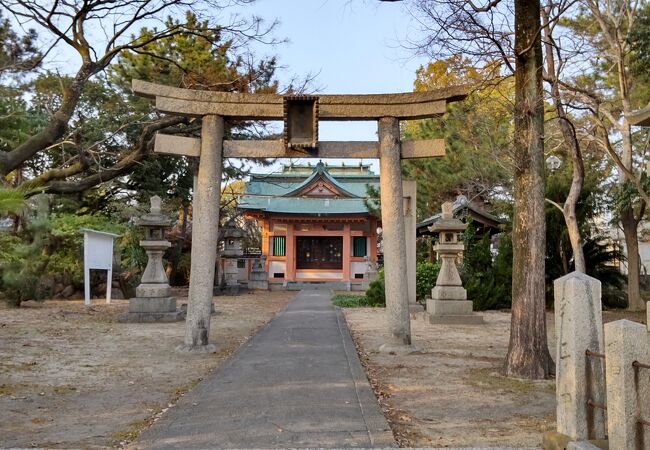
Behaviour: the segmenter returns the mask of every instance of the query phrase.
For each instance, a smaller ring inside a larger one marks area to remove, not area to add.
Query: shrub
[[[83,234],[82,229],[87,228],[119,234],[124,230],[123,226],[114,223],[104,216],[98,215],[54,214],[50,219],[50,231],[46,238],[49,257],[46,271],[53,276],[56,276],[61,283],[73,285],[80,288],[83,284]]]
[[[440,270],[440,263],[432,263],[428,261],[419,261],[416,265],[416,297],[418,301],[420,301],[430,297],[432,288],[434,287]]]
[[[47,232],[49,227],[47,220],[37,219],[25,227],[25,238],[9,235],[3,235],[0,241],[2,250],[0,254],[0,289],[7,304],[11,306],[19,306],[23,300],[33,299],[40,300],[49,295],[49,291],[41,281],[43,277],[48,258],[45,251],[45,240],[44,236]]]
[[[587,275],[597,278],[601,282],[602,290],[602,305],[609,308],[623,308],[627,307],[628,303],[626,288],[627,277],[620,272],[617,262],[625,260],[625,255],[618,249],[610,245],[610,242],[606,236],[597,235],[583,238],[583,250],[585,258]]]
[[[367,301],[365,295],[345,294],[337,294],[332,300],[333,304],[340,307],[347,308],[351,308],[368,306]]]
[[[123,293],[127,298],[135,296],[135,290],[140,281],[141,275],[146,267],[147,261],[146,251],[139,245],[139,241],[144,238],[144,232],[142,228],[130,225],[125,228],[121,237],[118,241],[118,250],[121,256],[120,263],[120,286]]]
[[[66,213],[64,214],[55,214],[50,217],[36,217],[27,224],[25,232],[18,236],[2,235],[0,258],[0,290],[8,304],[17,306],[24,300],[32,299],[39,300],[52,296],[55,286],[64,286],[71,285],[78,289],[83,288],[83,239],[82,228],[88,228],[118,233],[126,229],[123,225],[115,223],[103,215],[79,215]]]
[[[365,297],[368,303],[368,306],[376,307],[385,306],[386,304],[385,293],[384,272],[383,268],[379,270],[377,279],[370,283],[368,290],[366,292]]]
[[[468,299],[473,300],[474,310],[481,310],[507,308],[511,307],[512,259],[512,243],[509,235],[504,233],[500,236],[498,253],[494,258],[490,249],[490,236],[486,234],[480,240],[476,235],[476,228],[471,224],[464,233],[465,250],[460,272],[463,283],[467,291]]]
[[[423,261],[416,264],[416,295],[418,300],[423,300],[431,293],[431,289],[434,287],[440,268],[440,264]],[[379,271],[377,280],[370,283],[368,290],[366,292],[366,298],[369,306],[385,306],[386,302],[385,297],[385,283],[384,268]]]

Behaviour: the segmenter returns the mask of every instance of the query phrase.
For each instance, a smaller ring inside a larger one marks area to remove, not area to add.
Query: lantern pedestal
[[[268,274],[265,270],[265,256],[261,255],[259,259],[253,261],[252,266],[251,272],[249,277],[248,288],[252,290],[269,290],[268,281]]]
[[[483,317],[473,313],[473,306],[472,301],[439,300],[427,299],[427,311],[429,318],[429,323],[434,324],[452,324],[467,325],[484,324]]]

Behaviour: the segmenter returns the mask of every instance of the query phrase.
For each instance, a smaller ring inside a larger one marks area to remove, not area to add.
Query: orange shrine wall
[[[311,282],[318,281],[347,281],[361,284],[363,280],[361,277],[366,270],[367,263],[365,256],[353,256],[353,238],[366,237],[366,256],[373,262],[377,261],[377,231],[378,222],[376,218],[372,216],[357,217],[317,218],[310,216],[297,216],[283,217],[278,217],[256,218],[262,229],[262,253],[266,258],[266,270],[269,275],[269,283],[279,283],[299,281]],[[298,268],[297,263],[297,242],[300,237],[342,237],[342,263],[340,269],[324,268]],[[277,256],[273,254],[273,241],[275,236],[285,236],[285,256]]]

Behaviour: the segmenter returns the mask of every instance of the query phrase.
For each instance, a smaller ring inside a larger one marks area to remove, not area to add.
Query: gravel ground
[[[231,355],[236,349],[286,305],[295,294],[277,291],[237,296],[220,296],[213,299],[219,314],[212,317],[210,339],[218,348],[217,353],[206,355],[179,354],[173,350],[184,338],[184,322],[161,324],[123,324],[117,322],[117,316],[128,309],[128,300],[114,300],[110,306],[96,299],[92,307],[86,308],[81,301],[48,301],[41,303],[29,302],[19,309],[9,309],[0,304],[0,447],[96,448],[119,447],[128,443],[160,413],[173,405],[178,398]],[[179,304],[187,299],[179,298]]]
[[[400,445],[406,447],[541,447],[543,431],[555,429],[555,380],[534,381],[509,379],[502,376],[501,372],[508,346],[510,317],[508,312],[481,312],[487,324],[475,326],[430,325],[420,317],[411,321],[413,341],[419,352],[405,356],[377,353],[377,347],[388,340],[385,310],[380,308],[349,308],[344,312],[370,379]],[[624,318],[645,322],[644,313],[604,312],[605,322]],[[555,338],[552,312],[547,315],[549,345],[553,354]]]

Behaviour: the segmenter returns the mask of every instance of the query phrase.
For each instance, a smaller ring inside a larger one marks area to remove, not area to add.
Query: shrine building
[[[270,174],[252,174],[238,206],[248,218],[256,219],[262,230],[262,253],[265,258],[270,289],[300,283],[342,283],[349,289],[361,289],[368,261],[377,262],[377,229],[380,221],[368,209],[364,200],[368,195],[369,185],[379,191],[379,176],[372,172],[368,164],[328,166],[320,161],[317,165],[284,165],[281,171]]]

